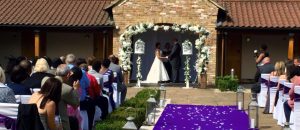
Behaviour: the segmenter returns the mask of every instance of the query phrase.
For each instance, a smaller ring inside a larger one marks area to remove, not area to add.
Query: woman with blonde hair
[[[278,61],[275,63],[274,70],[275,71],[271,72],[271,76],[285,76],[285,65],[284,61]]]
[[[43,78],[47,76],[48,77],[54,77],[54,75],[46,72],[50,71],[49,70],[49,66],[47,62],[44,58],[39,58],[36,62],[32,75],[23,82],[23,86],[24,85],[29,88],[41,88],[41,82]]]
[[[0,103],[16,103],[15,95],[12,89],[11,89],[5,85],[4,84],[6,78],[5,77],[4,71],[1,67],[0,65]]]

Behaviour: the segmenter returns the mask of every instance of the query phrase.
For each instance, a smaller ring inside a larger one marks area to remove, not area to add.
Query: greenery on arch
[[[198,74],[204,74],[207,72],[209,59],[210,55],[210,47],[205,44],[205,41],[209,34],[209,31],[207,30],[203,27],[198,25],[184,24],[180,25],[176,24],[170,25],[156,25],[152,23],[138,23],[140,24],[132,25],[128,26],[124,32],[124,33],[120,35],[119,41],[121,45],[120,49],[119,50],[119,55],[121,62],[121,64],[120,64],[123,69],[123,71],[127,71],[131,70],[131,54],[133,53],[132,44],[132,36],[146,32],[150,30],[156,31],[161,30],[167,31],[172,30],[176,32],[180,32],[183,33],[189,31],[199,34],[198,40],[197,38],[195,42],[195,47],[197,50],[197,59],[194,67]]]

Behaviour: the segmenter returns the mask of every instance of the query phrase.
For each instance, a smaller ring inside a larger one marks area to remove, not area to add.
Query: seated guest
[[[33,74],[23,82],[23,85],[29,88],[41,88],[41,82],[44,77],[54,77],[54,75],[52,74],[47,73],[49,70],[49,66],[47,62],[44,58],[41,58],[37,60],[35,65],[34,67]]]
[[[100,60],[95,60],[92,64],[92,69],[87,72],[92,75],[96,78],[98,83],[100,86],[101,88],[103,85],[103,75],[99,73],[101,67],[101,63]],[[102,89],[103,88],[99,89],[102,90]]]
[[[112,70],[112,71],[117,73],[118,81],[118,82],[122,83],[123,81],[122,72],[121,65],[120,67],[117,63],[116,65],[117,61],[117,57],[113,56],[115,55],[110,55],[109,58],[110,62],[109,69]]]
[[[116,56],[112,55],[110,55],[109,58],[111,62],[109,67],[110,71],[111,69],[112,71],[117,73],[117,79],[116,79],[118,84],[118,88],[121,93],[121,101],[122,103],[125,99],[127,91],[127,88],[123,82],[123,77],[122,70],[121,66],[118,65],[118,58]]]
[[[296,57],[298,58],[294,58],[293,62],[295,66],[300,66],[300,57]]]
[[[31,75],[32,71],[32,63],[28,60],[24,60],[20,62],[19,65],[19,66],[25,70],[29,76]]]
[[[86,64],[81,64],[80,66],[82,70],[83,70],[87,73],[85,73],[87,76],[90,82],[90,84],[88,88],[88,92],[90,97],[93,99],[96,99],[99,95],[100,97],[100,87],[95,77],[91,75],[88,73],[87,74],[88,69],[88,65]]]
[[[112,85],[113,81],[113,72],[109,69],[110,61],[109,59],[104,59],[101,66],[100,73],[101,74],[103,75],[103,90],[107,89],[104,91],[109,97],[110,102],[114,111],[115,107],[115,103],[113,99],[113,89]],[[104,78],[107,77],[107,79]],[[105,81],[106,80],[108,81]],[[107,91],[108,90],[108,93]]]
[[[11,56],[6,58],[8,59],[8,61],[5,69],[5,73],[6,81],[5,79],[6,82],[4,83],[9,83],[10,81],[11,71],[12,73],[13,67],[17,65],[17,59],[15,57]]]
[[[283,61],[279,61],[275,63],[275,67],[273,68],[275,69],[271,74],[271,76],[277,76],[279,77],[278,81],[276,94],[274,104],[274,108],[277,104],[277,103],[279,96],[279,91],[283,89],[280,88],[280,85],[279,80],[283,80],[282,79],[286,80],[286,74],[285,69],[286,67],[284,62]]]
[[[37,105],[39,114],[40,114],[40,118],[45,130],[57,130],[57,127],[55,123],[55,112],[59,102],[61,98],[62,85],[61,81],[55,78],[52,77],[44,80],[43,79],[43,83],[40,91],[32,94],[32,96],[29,101],[29,103],[32,103]]]
[[[85,71],[84,71],[80,68],[76,66],[72,66],[74,67],[71,70],[71,77],[69,79],[69,86],[71,82],[72,83],[73,83],[79,79],[80,79],[80,88],[81,93],[80,98],[80,111],[87,111],[88,115],[88,118],[94,117],[95,108],[93,103],[91,99],[90,101],[90,97],[88,91],[90,83],[90,82],[87,76]],[[89,125],[89,128],[92,129],[92,125]]]
[[[71,74],[70,73],[70,69],[66,64],[62,64],[58,66],[56,70],[56,75],[60,77],[61,77],[62,81],[63,81],[62,88],[61,99],[59,103],[59,114],[61,118],[63,129],[64,130],[68,130],[72,129],[70,127],[69,118],[67,114],[67,105],[69,105],[73,107],[73,108],[77,108],[79,105],[79,98],[78,89],[80,89],[80,87],[79,80],[73,82],[72,86],[66,84]],[[71,125],[75,125],[78,123],[76,122],[72,122],[75,123]]]
[[[5,80],[5,76],[4,71],[0,66],[0,103],[16,103],[15,95],[12,89],[11,89],[5,85],[4,86]]]
[[[294,88],[295,86],[299,86],[300,84],[300,66],[296,66],[293,70],[290,75],[290,80],[292,84],[293,82],[293,85],[289,91],[289,95],[290,99],[288,101],[284,102],[284,109],[286,120],[288,123],[290,120],[290,114],[294,107],[294,96],[295,98],[294,92]]]
[[[86,58],[86,62],[88,66],[88,71],[91,70],[92,70],[92,66],[93,62],[97,59],[93,56],[88,57]]]
[[[81,128],[80,125],[81,127],[82,116],[81,118],[80,111],[77,109],[72,108],[74,107],[70,107],[68,104],[68,115],[73,118],[69,118],[70,124],[72,126],[70,126],[72,130],[75,129]],[[83,73],[82,72],[80,68],[75,66],[76,67],[71,68],[70,71],[70,76],[69,74],[67,83],[69,86],[73,86],[74,84],[75,83],[79,81],[79,85],[82,78]],[[78,85],[81,87],[76,91],[79,93],[79,97],[82,98],[83,98],[82,95],[83,95],[82,92],[83,90],[85,94],[86,93],[86,89],[88,88],[83,89],[84,86]],[[77,122],[75,121],[79,122],[77,124],[79,125],[72,125],[72,122]],[[80,98],[80,102],[82,101]]]
[[[27,72],[22,68],[18,65],[14,67],[11,75],[11,81],[12,82],[8,83],[8,87],[9,87],[14,91],[15,95],[31,95],[31,92],[29,88],[21,84],[21,82],[28,78],[29,78],[29,76]]]
[[[285,77],[285,65],[283,61],[280,61],[276,62],[274,67],[274,71],[271,72],[270,76],[276,76],[280,78],[280,76],[282,76],[281,79]],[[270,93],[268,89],[268,92],[266,106],[263,113],[265,114],[269,114],[270,104],[270,97],[269,99]],[[277,91],[277,95],[278,93],[280,91]]]
[[[56,70],[59,65],[63,64],[63,63],[60,58],[55,58],[52,63],[51,70],[50,69],[49,73],[56,75]]]
[[[90,116],[89,117],[89,125],[93,125],[95,111],[95,102],[98,98],[100,95],[100,87],[95,77],[87,73],[88,70],[88,65],[86,64],[81,64],[80,66],[82,70],[84,70],[86,73],[85,73],[88,78],[90,82],[88,89],[88,94],[90,98],[93,102],[94,104],[90,104],[91,106],[93,109],[90,109],[90,114],[94,114]],[[93,105],[93,108],[92,106]]]
[[[65,62],[70,68],[71,69],[74,67],[76,59],[76,56],[73,54],[71,53],[67,55],[65,61]]]
[[[64,64],[62,60],[59,58],[54,58],[52,65],[52,67],[56,69],[59,65]]]
[[[101,117],[101,119],[105,119],[108,114],[108,100],[107,98],[102,96],[102,92],[101,89],[102,91],[103,81],[103,75],[99,73],[101,66],[101,62],[99,60],[95,60],[92,64],[92,69],[88,71],[89,74],[95,77],[99,85],[100,89],[100,96],[96,99],[95,104],[96,105],[100,108],[102,112]]]

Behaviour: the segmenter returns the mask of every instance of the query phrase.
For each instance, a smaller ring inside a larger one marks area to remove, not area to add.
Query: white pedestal
[[[137,81],[136,87],[133,88],[143,88],[141,86],[141,82],[142,81],[138,80]]]
[[[183,87],[183,89],[190,89],[189,82],[190,81],[186,81],[186,87]]]

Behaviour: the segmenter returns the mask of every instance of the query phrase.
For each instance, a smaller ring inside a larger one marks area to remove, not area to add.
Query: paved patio
[[[195,105],[199,104],[204,105],[235,105],[236,95],[234,92],[220,92],[219,90],[215,89],[195,89],[197,88],[191,89],[184,89],[177,87],[167,87],[167,99],[171,99],[171,103],[176,104],[195,104]],[[259,120],[260,124],[259,125],[261,130],[280,130],[281,128],[276,124],[276,120],[272,119],[272,114],[263,114],[263,108],[260,108],[260,115]],[[133,96],[138,92],[142,89],[136,88],[128,88],[127,97],[128,98],[129,98]],[[246,88],[245,99],[245,108],[247,108],[249,103],[250,103],[250,90]]]

